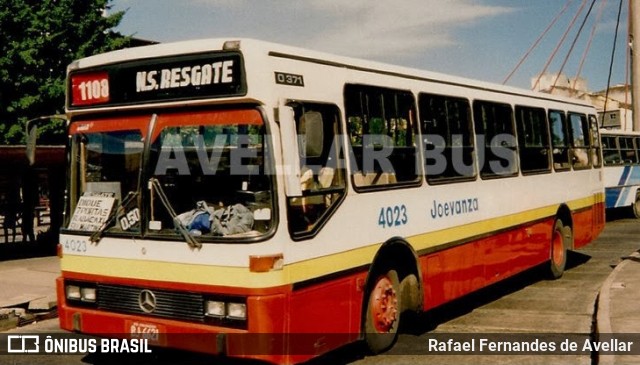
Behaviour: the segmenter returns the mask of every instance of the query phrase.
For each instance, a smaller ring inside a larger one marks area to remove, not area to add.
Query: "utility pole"
[[[640,0],[629,0],[629,13],[630,35],[631,69],[632,97],[633,127],[633,131],[640,131],[640,48],[640,25],[638,19],[640,16]]]

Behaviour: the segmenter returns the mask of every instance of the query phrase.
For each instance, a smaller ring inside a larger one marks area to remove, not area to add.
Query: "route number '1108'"
[[[405,225],[408,221],[407,208],[403,203],[402,205],[389,207],[382,207],[379,214],[378,221],[378,225],[384,228]]]
[[[72,103],[76,106],[97,104],[109,102],[110,94],[108,74],[105,72],[95,72],[97,73],[80,74],[71,76],[72,86]]]
[[[81,98],[83,101],[90,100],[103,99],[109,97],[109,87],[108,80],[103,79],[101,80],[97,80],[87,81],[81,82],[78,86],[80,92]]]

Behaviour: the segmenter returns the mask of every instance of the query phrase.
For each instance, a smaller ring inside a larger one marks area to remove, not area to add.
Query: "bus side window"
[[[569,113],[569,124],[571,132],[571,161],[574,169],[585,169],[590,167],[590,155],[589,151],[590,147],[590,140],[587,132],[588,130],[587,119],[584,114]]]
[[[601,151],[600,138],[599,134],[597,118],[593,115],[589,115],[589,125],[591,140],[591,157],[592,163],[594,167],[598,168],[602,166]]]
[[[294,112],[298,137],[298,147],[300,162],[302,197],[293,197],[288,199],[288,216],[290,233],[295,238],[305,238],[314,235],[335,209],[345,193],[345,173],[342,143],[340,136],[339,109],[333,105],[310,103],[296,103],[292,105]]]
[[[385,185],[396,185],[400,186],[413,185],[419,183],[420,176],[416,168],[418,155],[415,138],[417,134],[415,119],[415,99],[410,91],[399,90],[373,86],[347,84],[345,88],[344,95],[349,137],[353,154],[352,175],[353,183],[356,188],[373,188]]]
[[[565,114],[560,111],[549,111],[549,120],[552,139],[553,157],[553,166],[556,171],[565,171],[571,168],[569,157],[570,146]]]
[[[475,166],[474,143],[470,105],[468,99],[431,94],[421,93],[419,97],[419,107],[421,119],[421,125],[425,156],[425,172],[428,183],[433,184],[473,180],[477,175]]]
[[[518,137],[520,164],[523,174],[534,173],[550,172],[550,142],[545,110],[541,108],[537,108],[520,106],[516,106],[516,121]]]
[[[605,166],[622,164],[622,160],[619,148],[618,149],[617,138],[614,136],[603,136],[602,139],[604,162]]]
[[[475,101],[473,105],[475,128],[479,157],[481,163],[480,172],[482,178],[489,178],[514,176],[518,174],[518,164],[517,159],[515,130],[513,122],[513,112],[510,105],[500,103],[484,101]]]
[[[633,137],[620,136],[619,139],[620,152],[621,154],[623,164],[637,164],[637,155],[633,140]]]

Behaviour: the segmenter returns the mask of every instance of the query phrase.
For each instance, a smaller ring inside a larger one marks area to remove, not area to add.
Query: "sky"
[[[577,77],[582,58],[584,63],[578,76],[585,78],[591,91],[603,90],[607,85],[619,5],[623,2],[610,85],[623,84],[628,77],[626,70],[628,0],[596,0],[579,36],[575,38],[593,0],[287,0],[111,0],[112,11],[126,10],[125,16],[116,30],[123,34],[160,42],[208,38],[252,38],[307,48],[341,55],[378,61],[502,84],[553,21],[558,19],[507,82],[511,86],[531,89],[531,78],[544,71],[555,73],[561,70],[570,77]],[[583,58],[592,33],[591,45]],[[574,26],[569,26],[575,17]]]

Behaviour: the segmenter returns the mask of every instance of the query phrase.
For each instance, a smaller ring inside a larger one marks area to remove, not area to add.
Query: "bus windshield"
[[[69,197],[69,208],[72,213],[66,226],[68,230],[87,232],[88,234],[103,233],[108,229],[112,232],[140,234],[140,215],[141,209],[139,195],[141,183],[143,145],[143,134],[148,124],[149,117],[137,117],[135,118],[106,119],[79,121],[71,125],[71,155]],[[130,216],[129,220],[117,220],[117,210]]]
[[[239,110],[195,111],[184,113],[161,113],[136,118],[83,121],[72,125],[72,154],[70,198],[71,217],[66,229],[87,232],[95,242],[95,235],[134,235],[173,240],[187,240],[189,245],[233,239],[261,237],[272,228],[273,194],[268,142],[261,115],[256,109]]]

